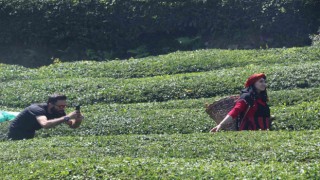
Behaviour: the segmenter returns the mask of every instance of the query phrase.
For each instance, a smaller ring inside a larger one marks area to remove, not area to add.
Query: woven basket
[[[239,96],[229,96],[214,102],[212,104],[206,105],[206,113],[208,113],[211,118],[215,121],[217,125],[221,122],[232,109],[234,107],[235,103],[239,98]],[[236,121],[233,121],[233,123],[226,124],[224,127],[222,127],[223,130],[234,131],[237,129],[236,126]]]

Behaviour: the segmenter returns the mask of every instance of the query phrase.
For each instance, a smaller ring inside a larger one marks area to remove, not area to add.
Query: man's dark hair
[[[59,100],[67,100],[67,97],[66,96],[61,94],[56,93],[54,94],[49,96],[47,103],[47,104],[52,103],[50,104],[54,104]]]

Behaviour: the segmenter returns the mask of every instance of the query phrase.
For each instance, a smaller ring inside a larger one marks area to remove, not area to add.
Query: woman
[[[265,74],[262,73],[258,74],[254,74],[250,76],[247,80],[245,84],[245,89],[241,91],[240,97],[233,108],[224,119],[220,124],[210,130],[210,132],[216,132],[226,125],[233,122],[233,121],[237,121],[237,126],[238,130],[266,130],[270,129],[271,125],[270,116],[270,109],[267,104],[268,98],[266,88],[267,87],[266,82],[266,78]]]

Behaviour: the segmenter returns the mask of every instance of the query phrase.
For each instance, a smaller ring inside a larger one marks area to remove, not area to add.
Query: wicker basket
[[[222,121],[234,106],[236,101],[239,99],[239,96],[229,96],[214,102],[212,104],[206,105],[206,110],[205,110],[214,121],[218,124]],[[223,127],[222,128],[223,130],[234,131],[237,129],[236,126],[236,121],[235,121],[232,123],[227,124]]]

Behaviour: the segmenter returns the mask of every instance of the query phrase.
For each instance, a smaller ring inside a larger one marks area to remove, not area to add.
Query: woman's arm
[[[210,130],[210,132],[217,132],[228,125],[234,123],[235,120],[240,113],[245,111],[246,110],[248,106],[245,100],[239,100],[235,105],[234,107],[222,121],[215,127]]]
[[[233,120],[232,116],[228,115],[222,120],[224,121],[222,121],[215,127],[210,130],[210,132],[217,132],[222,128],[223,128],[227,125],[231,123],[233,123],[234,119]]]

